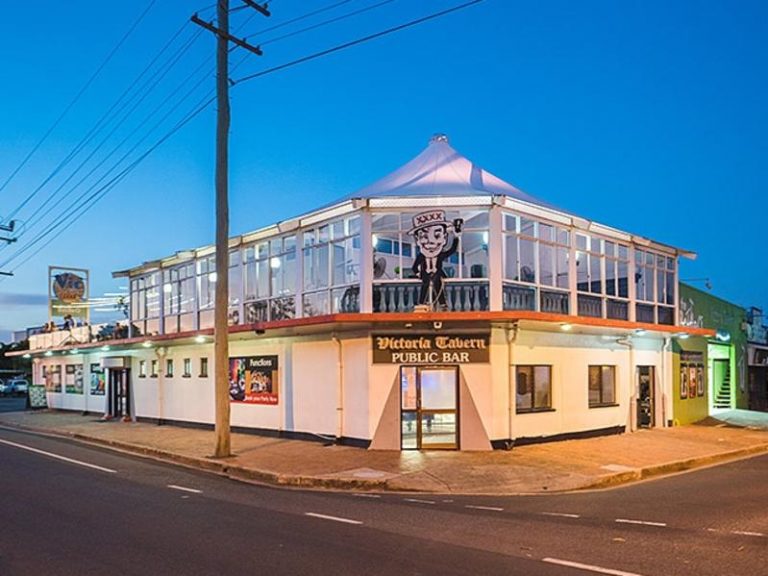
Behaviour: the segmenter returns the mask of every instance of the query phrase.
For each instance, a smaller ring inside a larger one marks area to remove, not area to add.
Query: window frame
[[[599,365],[590,364],[588,367],[588,387],[587,391],[588,403],[588,408],[615,407],[619,405],[617,397],[617,366],[608,364],[597,364]],[[590,397],[592,389],[592,377],[593,369],[599,369],[600,385],[598,389],[599,393],[599,400],[593,403]],[[606,402],[604,398],[604,379],[605,369],[609,369],[612,376],[611,380],[612,392],[612,401]]]
[[[209,377],[209,372],[208,357],[200,357],[200,370],[199,377],[204,378]]]
[[[550,412],[554,411],[552,393],[553,387],[552,378],[553,366],[549,364],[520,364],[515,366],[515,389],[516,397],[519,396],[519,378],[521,370],[529,370],[530,386],[531,405],[530,408],[521,408],[516,399],[515,408],[516,414],[538,413],[543,412]],[[542,368],[546,369],[548,373],[548,377],[546,385],[548,388],[546,395],[548,401],[546,406],[536,406],[537,391],[536,370]]]
[[[185,378],[191,378],[192,374],[191,373],[191,366],[192,368],[191,358],[184,358],[183,361],[183,370],[182,377]]]

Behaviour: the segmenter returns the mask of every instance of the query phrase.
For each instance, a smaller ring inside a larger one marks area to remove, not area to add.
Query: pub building
[[[488,450],[526,443],[673,425],[673,346],[677,339],[714,337],[714,330],[679,325],[678,258],[693,253],[571,214],[509,185],[456,152],[443,135],[436,135],[418,156],[386,177],[325,207],[230,239],[229,284],[231,424],[235,430],[306,439],[322,438],[373,449],[441,449]],[[48,406],[160,423],[210,426],[214,423],[213,310],[216,277],[213,246],[179,252],[114,274],[130,283],[130,321],[119,339],[95,341],[76,336],[55,344],[49,335],[33,336],[34,383],[46,385]]]

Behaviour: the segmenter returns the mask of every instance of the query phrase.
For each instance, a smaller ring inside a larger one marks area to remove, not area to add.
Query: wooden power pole
[[[201,20],[196,14],[192,16],[192,21],[214,33],[217,39],[217,91],[216,167],[215,174],[216,202],[216,249],[215,253],[216,273],[214,327],[215,433],[215,446],[214,457],[222,458],[231,456],[228,336],[229,248],[228,163],[228,140],[230,121],[228,58],[230,41],[261,56],[261,50],[229,34],[229,0],[217,0],[217,26]],[[255,3],[251,0],[243,0],[247,5],[267,16],[271,15],[266,7]]]

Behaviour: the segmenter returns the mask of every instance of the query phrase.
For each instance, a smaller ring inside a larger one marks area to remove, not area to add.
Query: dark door
[[[637,409],[637,422],[639,428],[650,428],[654,427],[655,413],[654,389],[655,387],[655,366],[637,366],[638,384]]]
[[[128,420],[131,418],[131,401],[130,378],[130,368],[108,368],[108,412],[110,417]]]
[[[401,367],[401,449],[458,449],[458,370],[456,366],[438,367],[409,367]]]

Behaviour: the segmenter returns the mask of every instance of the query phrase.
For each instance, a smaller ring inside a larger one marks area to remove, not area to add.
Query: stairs
[[[716,392],[713,403],[713,407],[717,409],[731,409],[731,382],[730,363],[725,361],[724,366],[723,378]]]

